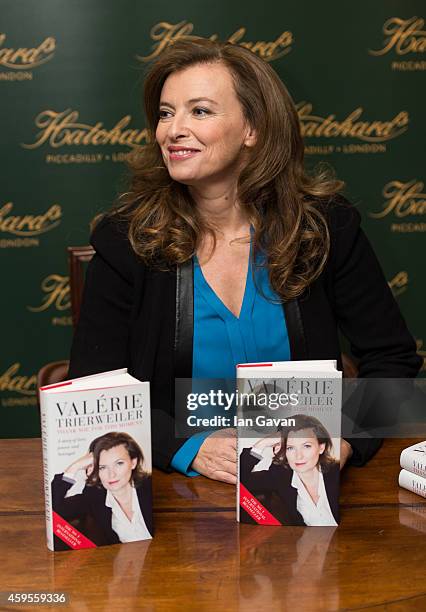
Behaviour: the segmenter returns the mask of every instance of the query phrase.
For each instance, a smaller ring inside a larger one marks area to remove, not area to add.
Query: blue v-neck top
[[[260,256],[253,267],[250,255],[244,295],[239,317],[235,316],[225,305],[206,281],[197,258],[194,256],[194,320],[193,343],[193,363],[192,374],[193,378],[235,378],[235,371],[237,363],[276,361],[285,361],[290,359],[290,348],[283,308],[270,285],[267,268],[261,265]],[[192,436],[175,454],[171,463],[173,468],[188,475],[198,475],[195,471],[189,468],[203,441],[212,432],[205,432]]]

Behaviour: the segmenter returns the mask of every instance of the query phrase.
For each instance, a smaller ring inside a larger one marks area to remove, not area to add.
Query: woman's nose
[[[188,136],[189,130],[186,119],[184,115],[177,112],[169,125],[169,136],[175,140]]]

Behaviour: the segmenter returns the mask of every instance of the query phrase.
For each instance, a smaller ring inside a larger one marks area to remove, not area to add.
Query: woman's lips
[[[198,150],[189,148],[187,149],[182,148],[180,149],[168,149],[169,159],[172,160],[183,160],[188,159],[193,157],[201,151]]]
[[[111,485],[115,484],[119,482],[119,480],[114,480],[116,481],[111,481],[110,480],[109,485]]]

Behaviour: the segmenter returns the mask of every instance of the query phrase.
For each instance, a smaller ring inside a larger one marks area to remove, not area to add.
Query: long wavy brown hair
[[[251,147],[247,162],[238,179],[237,192],[238,201],[254,229],[253,239],[253,255],[260,251],[265,254],[272,287],[281,299],[286,300],[299,296],[320,274],[328,257],[330,243],[326,217],[326,205],[344,186],[330,171],[323,169],[310,176],[304,170],[304,149],[297,112],[288,91],[270,65],[247,49],[230,43],[222,43],[201,38],[174,43],[150,67],[145,80],[144,99],[149,141],[145,147],[134,152],[130,162],[131,176],[129,187],[120,197],[112,213],[128,220],[128,237],[135,252],[147,265],[172,267],[185,262],[193,256],[202,238],[209,232],[215,240],[214,229],[201,217],[187,187],[173,180],[170,176],[155,138],[162,87],[169,75],[197,64],[223,63],[231,73],[237,96],[248,124],[257,131],[256,145]]]

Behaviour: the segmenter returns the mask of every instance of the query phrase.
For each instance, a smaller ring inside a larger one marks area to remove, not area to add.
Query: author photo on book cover
[[[124,367],[139,380],[150,382],[152,415],[153,464],[160,469],[236,483],[236,431],[204,432],[185,439],[175,436],[175,378],[234,379],[237,363],[336,359],[338,369],[343,369],[340,333],[347,338],[360,378],[407,378],[416,376],[422,362],[372,248],[362,228],[360,211],[343,196],[344,185],[327,166],[307,171],[304,164],[304,147],[297,110],[290,94],[270,64],[242,46],[195,37],[174,43],[149,65],[144,81],[144,103],[148,141],[130,155],[128,183],[111,210],[93,222],[91,241],[95,254],[87,270],[81,313],[72,346],[69,375],[73,378]],[[361,466],[380,448],[380,439],[362,437],[341,441],[341,462]]]
[[[68,466],[62,474],[56,474],[51,484],[53,511],[67,521],[79,521],[73,524],[81,533],[98,546],[149,539],[153,536],[151,474],[144,470],[144,458],[142,449],[131,436],[123,432],[110,432],[93,440],[90,445],[87,453]]]
[[[305,415],[294,415],[295,425],[282,427],[279,431],[256,441],[253,446],[244,448],[240,455],[240,481],[271,513],[278,520],[284,525],[335,526],[339,523],[339,483],[340,463],[333,448],[331,436],[325,427],[316,417]],[[272,462],[267,470],[253,470],[264,457],[266,449],[273,449]],[[252,522],[244,509],[239,510],[246,515],[239,520],[243,522]]]

